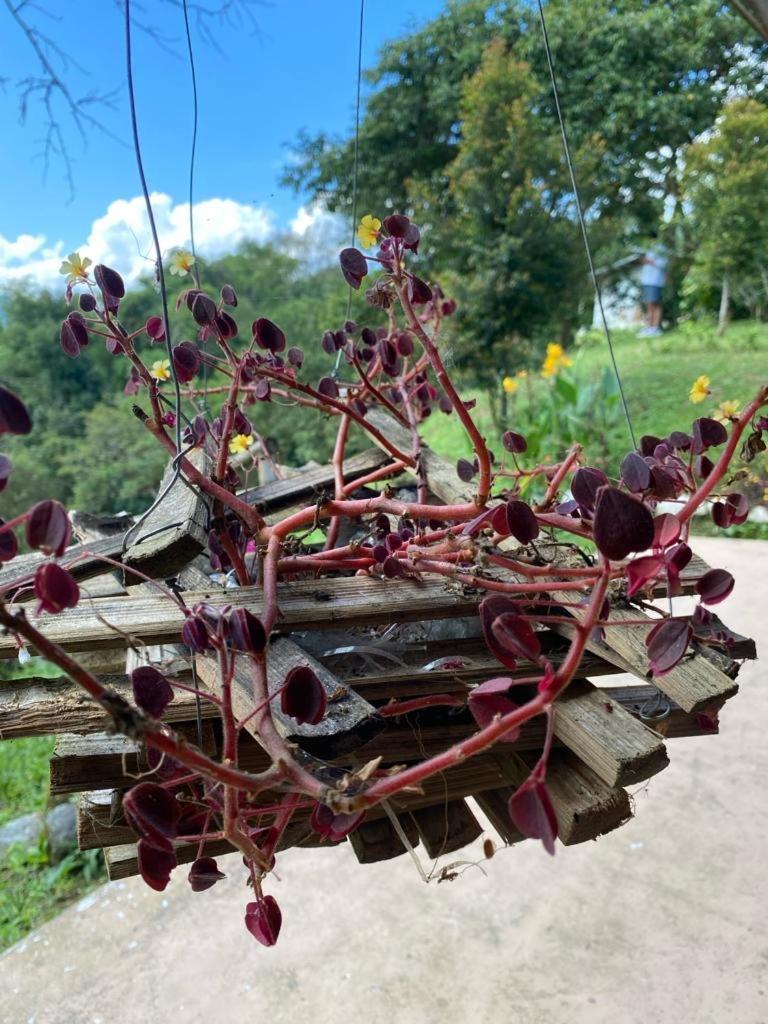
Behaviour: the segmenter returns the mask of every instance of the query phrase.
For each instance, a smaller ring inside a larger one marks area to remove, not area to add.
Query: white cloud
[[[151,235],[143,198],[139,196],[128,200],[120,199],[111,202],[104,215],[94,221],[87,237],[73,245],[59,240],[51,245],[45,236],[24,234],[13,240],[0,236],[0,287],[24,279],[39,287],[61,288],[63,280],[58,271],[63,257],[73,250],[116,269],[128,282],[153,271]],[[275,234],[274,216],[269,209],[239,203],[231,199],[211,198],[194,203],[195,246],[202,257],[215,258],[233,250],[245,240],[264,242]],[[173,203],[172,197],[163,193],[153,193],[151,197],[158,232],[164,252],[180,247],[189,247],[189,203]]]

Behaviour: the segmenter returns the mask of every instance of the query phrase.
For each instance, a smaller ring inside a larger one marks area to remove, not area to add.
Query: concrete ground
[[[721,736],[670,741],[671,765],[635,795],[636,819],[598,842],[558,851],[551,859],[533,842],[503,851],[479,870],[470,866],[454,883],[424,885],[407,856],[386,864],[358,867],[349,848],[289,852],[281,857],[272,889],[283,909],[283,932],[276,948],[264,949],[247,934],[242,921],[247,896],[237,855],[221,861],[229,877],[207,893],[192,894],[181,870],[163,895],[152,892],[137,879],[106,885],[10,950],[0,961],[0,1018],[4,1024],[144,1024],[148,1022],[310,1024],[469,1024],[498,1021],[513,1024],[667,1024],[768,1024],[768,816],[766,812],[768,697],[764,669],[752,663],[740,675],[741,692],[724,711]],[[739,582],[721,614],[729,626],[765,642],[768,544],[702,539],[695,547],[712,564],[731,569]]]

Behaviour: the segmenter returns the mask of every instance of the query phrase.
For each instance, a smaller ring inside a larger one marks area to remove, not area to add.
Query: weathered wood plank
[[[274,480],[242,492],[240,496],[250,504],[261,506],[267,511],[272,512],[303,502],[307,504],[316,499],[321,493],[334,486],[334,469],[331,463],[308,470],[300,475],[281,480]],[[345,459],[343,465],[345,481],[349,483],[376,470],[391,461],[391,456],[375,448],[371,448],[357,455]]]
[[[485,814],[506,845],[511,845],[525,840],[525,836],[513,824],[508,811],[508,802],[515,791],[513,787],[506,786],[498,789],[490,790],[476,794],[474,798],[480,809]]]
[[[610,786],[626,786],[646,779],[664,769],[669,762],[663,740],[634,717],[619,703],[584,679],[575,679],[554,705],[554,734],[561,743],[568,747],[604,781]]]
[[[332,625],[356,626],[468,615],[478,605],[479,594],[468,595],[444,580],[384,580],[354,577],[320,581],[312,580],[281,584],[277,590],[281,615],[278,624],[279,630],[324,629]],[[146,644],[179,642],[184,616],[174,603],[162,596],[133,594],[125,597],[97,599],[56,615],[42,614],[37,622],[48,637],[68,650],[84,650],[126,646],[125,633]],[[235,591],[212,588],[183,594],[188,606],[202,600],[221,608],[234,601]],[[259,615],[264,602],[260,587],[244,587],[236,591],[237,604]],[[14,657],[17,649],[10,636],[0,636],[0,657]]]
[[[378,819],[365,821],[348,837],[351,846],[359,863],[366,864],[392,859],[407,853],[406,848],[390,820],[386,816]],[[404,814],[397,819],[412,848],[419,844],[419,834],[414,821],[410,815]]]
[[[100,556],[116,559],[121,557],[123,534],[116,536],[111,536],[85,544],[75,544],[66,549],[60,563],[66,566],[77,581],[82,582],[104,574],[105,565]],[[25,584],[33,576],[38,566],[50,559],[37,552],[16,556],[12,562],[4,563],[0,571],[0,586],[12,585],[6,592],[10,597],[14,594],[13,584]]]
[[[207,542],[208,523],[210,515],[210,499],[198,489],[180,477],[174,481],[175,470],[170,462],[161,482],[158,495],[164,495],[160,503],[139,526],[129,533],[129,544],[122,559],[126,569],[125,578],[130,582],[130,569],[134,568],[153,578],[164,578],[174,575],[202,550]],[[195,449],[187,458],[202,472],[207,473],[210,466],[210,459],[202,449]]]
[[[547,771],[547,785],[557,819],[560,841],[565,845],[573,845],[596,838],[621,826],[632,816],[631,807],[627,793],[619,787],[609,787],[598,776],[570,751],[554,750],[551,756]],[[505,765],[509,778],[516,786],[525,781],[536,760],[535,755],[512,755]]]
[[[439,804],[411,812],[411,816],[415,824],[422,843],[429,857],[435,859],[463,848],[480,836],[483,830],[465,802],[461,800],[451,800],[441,805]]]
[[[271,703],[272,717],[279,732],[309,753],[322,758],[335,758],[363,745],[384,727],[384,721],[377,716],[375,708],[350,688],[341,684],[338,678],[289,639],[281,636],[270,643],[267,660],[267,681],[270,694],[278,693],[291,669],[299,667],[310,667],[322,684],[328,701],[326,714],[317,725],[300,724],[282,712],[278,698]],[[236,717],[243,720],[254,708],[251,670],[249,659],[237,657],[232,684],[232,703]],[[222,692],[218,662],[212,657],[202,656],[197,659],[197,671],[200,682],[217,696]],[[258,738],[253,718],[244,727]]]

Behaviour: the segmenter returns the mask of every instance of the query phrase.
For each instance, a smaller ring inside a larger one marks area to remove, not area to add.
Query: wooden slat
[[[681,662],[670,671],[653,679],[653,683],[684,710],[692,713],[705,710],[714,703],[718,705],[738,692],[738,684],[708,658],[697,652],[686,654]],[[650,664],[644,639],[657,620],[650,619],[639,609],[626,609],[613,606],[611,610],[608,624],[602,629],[602,638],[591,637],[586,644],[589,650],[642,679],[651,679]],[[642,618],[647,618],[647,625],[637,624],[621,627],[618,623],[629,620],[635,623]],[[556,631],[568,634],[570,628],[566,626],[555,626]],[[576,619],[584,615],[579,609],[569,608]]]
[[[130,532],[129,543],[122,561],[127,569],[134,568],[153,578],[165,578],[174,575],[203,549],[207,542],[208,523],[210,515],[210,499],[199,490],[179,477],[173,483],[175,472],[171,463],[166,470],[157,495],[163,495],[168,485],[173,484],[157,506],[138,528]],[[208,472],[211,462],[202,449],[196,449],[187,456],[194,466],[204,473]],[[126,580],[131,578],[127,571]]]
[[[552,752],[547,771],[547,785],[557,819],[560,841],[565,845],[573,845],[596,838],[619,827],[631,817],[631,807],[627,793],[619,787],[611,788],[570,751],[557,750]],[[536,760],[533,755],[512,755],[509,769],[515,785],[520,785],[527,777]]]
[[[358,862],[362,864],[373,863],[395,858],[406,853],[406,848],[390,820],[386,816],[375,820],[364,821],[348,838]],[[419,844],[419,834],[414,821],[410,815],[404,814],[397,819],[412,848]]]
[[[84,544],[75,544],[66,549],[61,559],[61,563],[66,566],[77,581],[81,582],[104,574],[105,564],[99,556],[119,559],[122,551],[123,534],[116,536],[112,536]],[[0,569],[0,583],[3,587],[23,580],[34,574],[38,566],[50,558],[36,552],[18,556],[11,563],[5,563]],[[13,595],[13,588],[7,591],[8,596]]]
[[[281,480],[274,480],[243,492],[239,495],[250,504],[262,506],[266,510],[273,512],[291,505],[302,503],[308,504],[334,485],[334,468],[330,463],[304,472],[300,475]],[[376,470],[392,460],[390,455],[380,451],[376,448],[371,448],[357,455],[345,459],[343,465],[344,476],[347,483]]]
[[[504,842],[509,845],[524,841],[525,837],[512,822],[508,810],[508,802],[515,791],[513,787],[506,786],[476,794],[474,798],[481,810],[489,820]]]
[[[663,740],[634,717],[616,701],[584,679],[575,679],[554,705],[554,733],[557,739],[576,754],[609,786],[626,786],[646,779],[664,769],[669,762]]]
[[[58,744],[51,765],[51,786],[54,793],[72,792],[130,784],[123,776],[122,755],[127,755],[126,767],[133,775],[138,769],[137,751],[130,741],[110,735],[106,746],[102,744],[100,736],[91,734],[77,737],[65,733]],[[379,754],[386,755],[395,761],[409,761],[421,756],[422,748],[433,754],[472,732],[472,725],[448,726],[444,725],[396,728],[391,725],[368,744],[358,749],[356,757],[358,765]],[[648,725],[668,739],[717,734],[717,728],[713,729],[695,714],[687,714],[671,703],[669,712],[663,719],[650,721]],[[638,716],[652,703],[656,689],[646,686],[631,686],[597,691],[607,699],[621,704],[625,709]],[[538,718],[525,725],[517,742],[496,749],[502,750],[539,750],[543,739],[542,719]],[[239,758],[244,769],[254,771],[263,770],[268,764],[266,757],[255,742],[244,739],[239,748]],[[184,730],[194,739],[195,726],[189,721]],[[92,725],[105,727],[105,720],[93,718]],[[40,728],[40,734],[47,734],[48,728]],[[20,733],[8,731],[6,738]]]
[[[468,595],[444,580],[384,580],[356,577],[321,581],[305,581],[281,584],[277,590],[281,615],[278,626],[281,630],[324,629],[331,625],[357,626],[468,615],[477,607],[480,595]],[[184,617],[177,605],[163,596],[133,594],[125,597],[98,599],[56,615],[41,614],[38,622],[48,638],[68,650],[85,650],[126,646],[126,634],[145,644],[174,643],[179,641]],[[235,593],[231,590],[222,591],[212,587],[204,591],[184,593],[185,600],[190,607],[198,601],[207,601],[218,608],[232,603]],[[237,603],[259,616],[264,603],[260,587],[246,587],[236,590]],[[0,636],[0,657],[15,657],[17,647],[9,636]]]
[[[279,699],[273,701],[271,707],[273,721],[283,736],[289,738],[307,752],[322,758],[334,758],[355,749],[365,743],[384,727],[384,723],[376,714],[375,708],[362,698],[288,638],[278,638],[270,643],[267,660],[267,680],[270,693],[276,693],[282,686],[289,672],[294,668],[304,666],[311,668],[324,687],[328,700],[326,713],[318,725],[300,724],[282,712]],[[237,657],[232,684],[232,707],[237,718],[246,718],[254,707],[251,666],[247,658]],[[197,671],[200,682],[217,696],[222,692],[219,667],[215,658],[202,656],[197,659]],[[255,720],[251,719],[244,728],[258,738]]]
[[[420,838],[429,857],[436,858],[462,849],[481,835],[483,830],[465,802],[461,800],[452,800],[441,805],[437,805],[411,812],[411,816],[416,826]]]

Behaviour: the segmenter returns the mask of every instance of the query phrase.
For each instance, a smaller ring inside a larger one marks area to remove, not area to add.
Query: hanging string
[[[184,22],[192,89],[193,111],[193,124],[188,183],[189,222],[190,248],[194,260],[193,267],[193,275],[196,287],[200,290],[199,270],[197,264],[197,255],[195,243],[193,207],[194,177],[198,128],[198,97],[196,71],[189,20],[187,0],[182,0]]]
[[[607,343],[629,433],[633,448],[638,448],[629,410],[615,354],[612,337],[605,313],[601,289],[595,269],[575,170],[572,158],[568,136],[562,111],[542,0],[537,0],[539,16],[554,100],[560,128],[566,161],[575,198],[579,223],[586,253],[589,270],[603,328]]]
[[[360,0],[357,63],[356,94],[355,123],[353,159],[351,236],[350,246],[354,247],[356,234],[357,220],[358,188],[359,147],[361,97],[362,62],[365,0]],[[352,289],[351,284],[348,288],[348,295],[345,320],[349,321],[351,312],[352,296]],[[342,352],[340,349],[337,354],[334,370],[334,377],[338,376]]]

